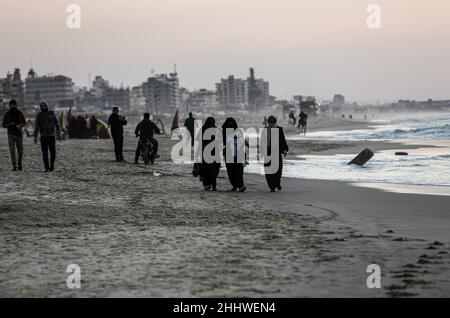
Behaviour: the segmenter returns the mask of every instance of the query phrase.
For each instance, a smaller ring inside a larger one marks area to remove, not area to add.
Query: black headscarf
[[[226,145],[226,130],[232,128],[234,132],[238,127],[237,123],[235,119],[231,117],[228,117],[225,121],[222,126],[223,144]]]
[[[208,117],[202,127],[202,133],[203,135],[205,131],[210,128],[216,128],[215,123],[215,119],[212,117]]]

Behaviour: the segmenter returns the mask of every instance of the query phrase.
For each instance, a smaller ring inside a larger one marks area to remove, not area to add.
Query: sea
[[[306,136],[296,135],[287,136],[287,140],[348,141],[361,141],[365,140],[400,143],[411,146],[411,148],[399,150],[410,154],[406,156],[395,156],[396,150],[377,151],[373,158],[363,166],[347,165],[357,154],[311,155],[299,155],[296,159],[284,160],[283,176],[296,178],[347,181],[354,185],[377,188],[393,192],[441,195],[450,195],[450,112],[429,114],[417,113],[374,120],[371,129],[343,131],[330,131],[310,132]],[[250,172],[262,173],[262,168],[260,164],[253,163],[245,171]]]

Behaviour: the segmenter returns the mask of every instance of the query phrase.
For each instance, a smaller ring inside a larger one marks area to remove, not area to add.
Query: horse
[[[295,119],[293,118],[289,118],[288,123],[288,131],[295,131]]]
[[[302,134],[306,135],[307,125],[307,120],[304,118],[300,118],[298,124],[297,128],[299,133],[304,133]]]

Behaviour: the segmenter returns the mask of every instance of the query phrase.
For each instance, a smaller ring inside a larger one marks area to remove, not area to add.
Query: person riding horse
[[[295,131],[296,121],[294,110],[291,110],[289,113],[288,130],[290,130]]]
[[[302,111],[301,112],[299,116],[299,120],[297,128],[298,128],[299,132],[299,133],[303,132],[305,136],[306,135],[307,123],[307,118],[308,118],[307,114]]]

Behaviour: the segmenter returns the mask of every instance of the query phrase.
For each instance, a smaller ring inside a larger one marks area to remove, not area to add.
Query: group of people
[[[298,121],[298,125],[297,123],[297,119],[296,119],[294,110],[290,110],[288,117],[289,121],[289,130],[293,131],[297,130],[299,133],[303,133],[306,134],[306,131],[307,123],[308,116],[305,112],[301,111],[300,112]]]
[[[243,192],[247,189],[244,184],[244,167],[247,163],[247,159],[239,158],[240,150],[244,149],[244,154],[248,143],[240,131],[235,118],[228,117],[222,126],[223,155],[226,159],[225,164],[229,180],[232,187],[230,191],[238,191]],[[40,111],[36,116],[34,132],[34,142],[37,143],[40,136],[40,141],[45,172],[51,172],[55,170],[56,148],[56,139],[61,140],[61,127],[55,112],[49,110],[48,102],[42,101],[40,105]],[[285,137],[283,129],[277,125],[277,120],[273,115],[267,118],[266,133],[260,137],[267,142],[267,150],[266,155],[272,158],[276,156],[279,161],[276,171],[266,172],[266,180],[270,191],[281,190],[281,179],[283,167],[282,156],[286,156],[289,149]],[[5,113],[2,126],[7,129],[9,146],[13,171],[21,171],[23,167],[23,129],[26,125],[25,115],[18,108],[17,102],[13,99],[9,103],[10,109]],[[158,152],[158,142],[153,135],[162,133],[157,125],[150,119],[150,114],[145,113],[141,122],[136,126],[135,133],[139,140],[135,154],[135,163],[137,164],[142,151],[142,142],[147,139],[152,143],[155,157],[159,157]],[[221,165],[220,160],[208,161],[202,156],[202,160],[194,165],[193,174],[199,177],[205,191],[217,191],[217,179]],[[125,162],[123,155],[124,127],[128,123],[126,117],[119,114],[119,109],[115,106],[108,120],[108,126],[111,130],[111,135],[113,139],[116,161]],[[214,139],[215,134],[210,138],[202,138],[208,129],[218,130],[214,117],[208,117],[201,128],[202,148],[202,154]],[[184,124],[191,136],[192,146],[194,145],[195,120],[191,112]],[[272,154],[271,142],[273,129],[278,129],[278,153]],[[215,148],[212,147],[211,156],[216,156]],[[264,163],[265,168],[271,165],[270,161]]]
[[[225,120],[221,127],[222,129],[223,154],[228,177],[231,187],[230,191],[237,191],[242,192],[247,191],[244,182],[244,168],[247,163],[247,152],[248,142],[242,134],[235,119],[230,117]],[[276,156],[278,160],[277,168],[273,171],[269,168],[272,164],[271,160],[264,162],[266,180],[271,192],[277,190],[281,191],[281,179],[283,167],[282,161],[282,157],[287,155],[289,148],[284,133],[283,128],[277,125],[277,119],[273,116],[269,116],[266,125],[267,130],[262,134],[261,138],[267,142],[263,143],[267,146],[266,155],[270,157]],[[193,169],[193,175],[199,178],[203,185],[205,191],[217,191],[217,179],[221,165],[220,161],[208,162],[203,155],[200,162],[195,163]],[[211,149],[211,157],[216,157],[215,148],[208,146],[215,141],[215,134],[212,134],[211,138],[204,138],[205,132],[210,129],[218,129],[214,117],[208,117],[204,123],[201,130],[202,146],[202,154],[206,153],[205,148]],[[191,113],[186,121],[185,125],[190,134],[193,146],[194,142],[194,128],[193,126],[194,120]],[[278,129],[278,140],[274,142],[278,144],[278,153],[272,153],[271,144],[273,129]],[[239,154],[244,154],[245,159],[239,158]]]
[[[69,117],[68,132],[69,138],[74,139],[106,138],[105,139],[109,138],[109,134],[106,129],[101,123],[99,126],[99,120],[93,115],[89,118],[86,116],[82,116],[80,115],[76,117],[74,116]]]
[[[142,145],[144,141],[149,140],[153,146],[154,157],[158,159],[158,141],[154,137],[155,134],[160,134],[161,132],[158,126],[150,119],[150,113],[145,113],[141,122],[139,122],[135,129],[135,134],[139,139],[135,154],[134,164],[138,164],[142,149]],[[124,128],[128,122],[125,116],[119,115],[119,107],[114,107],[111,114],[108,119],[108,127],[111,131],[111,135],[113,139],[115,156],[117,162],[126,162],[123,156]]]
[[[59,122],[55,113],[49,110],[47,102],[44,101],[40,103],[40,111],[36,116],[34,133],[33,134],[35,144],[38,142],[39,135],[45,171],[46,172],[50,172],[54,171],[56,155],[56,138],[61,139],[61,130]],[[21,171],[23,168],[23,129],[26,125],[26,121],[23,112],[18,109],[17,101],[13,99],[8,103],[10,108],[4,115],[2,126],[7,129],[8,141],[13,169],[13,171]],[[18,155],[16,158],[16,149]]]

